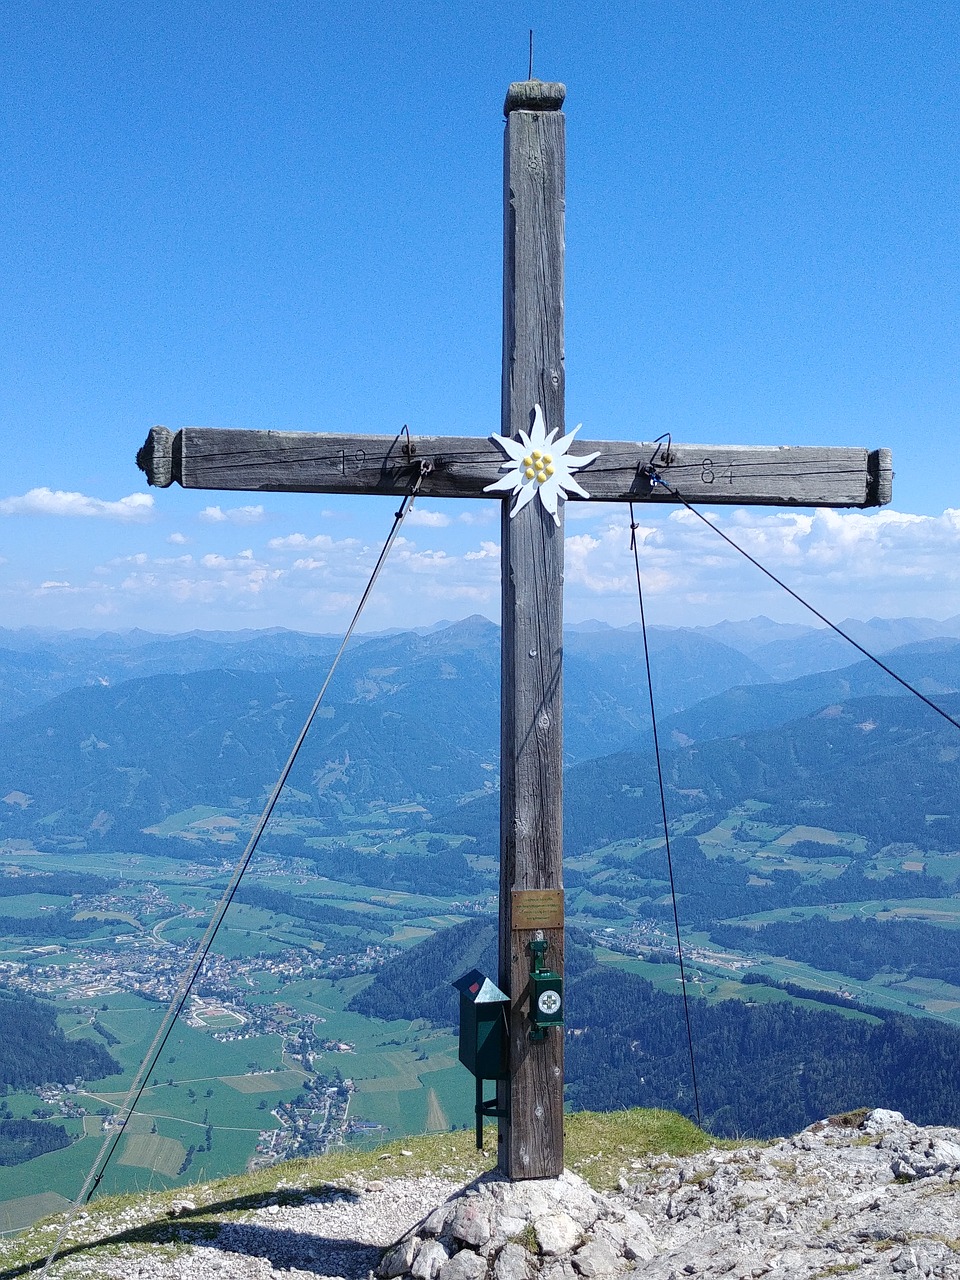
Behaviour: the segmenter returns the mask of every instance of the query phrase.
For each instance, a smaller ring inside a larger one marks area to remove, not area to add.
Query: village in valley
[[[384,960],[399,953],[392,925],[379,940],[359,939],[346,930],[308,928],[255,907],[237,905],[185,1004],[172,1045],[150,1077],[138,1113],[127,1126],[116,1174],[118,1187],[136,1185],[140,1176],[183,1179],[244,1166],[252,1168],[408,1131],[401,1117],[405,1109],[391,1085],[423,1093],[417,1067],[444,1079],[442,1098],[433,1090],[426,1110],[414,1108],[412,1122],[421,1129],[429,1118],[439,1128],[458,1118],[458,1095],[466,1093],[449,1037],[407,1026],[385,1038],[368,1021],[344,1010],[352,994]],[[104,891],[72,895],[65,918],[87,930],[82,938],[8,939],[0,958],[0,986],[52,1002],[69,1039],[85,1036],[101,1044],[130,1072],[182,981],[217,898],[217,872],[209,864],[131,857],[122,859],[123,878]],[[34,1093],[5,1093],[6,1112],[62,1123],[73,1137],[73,1147],[0,1172],[0,1200],[10,1200],[10,1214],[29,1213],[32,1197],[24,1192],[24,1173],[48,1194],[70,1196],[75,1153],[113,1128],[124,1101],[123,1081],[78,1079],[41,1085]],[[0,910],[35,910],[41,919],[63,913],[64,898],[39,893],[65,861],[6,849],[2,869],[8,891]],[[280,861],[265,859],[256,881],[309,894],[318,884]],[[406,942],[458,917],[443,903],[444,916],[409,934]],[[442,905],[435,902],[412,908],[416,915]],[[401,1066],[399,1082],[389,1078]]]

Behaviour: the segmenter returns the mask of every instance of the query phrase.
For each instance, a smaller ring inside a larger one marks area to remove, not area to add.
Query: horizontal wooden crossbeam
[[[136,458],[151,485],[165,487],[174,482],[191,489],[403,495],[420,472],[422,460],[432,464],[419,489],[424,497],[490,498],[483,489],[500,476],[504,455],[492,441],[480,437],[396,436],[349,435],[189,427],[175,433],[157,426]],[[676,502],[673,489],[690,502],[713,504],[790,505],[825,507],[871,507],[890,502],[892,478],[890,450],[837,447],[795,447],[672,445],[666,461],[662,447],[654,443],[578,440],[569,457],[600,451],[600,457],[577,476],[593,501]],[[669,487],[655,484],[644,468],[655,457],[657,469]]]

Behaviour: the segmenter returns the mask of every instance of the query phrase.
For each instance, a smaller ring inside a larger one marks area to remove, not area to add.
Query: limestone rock
[[[454,1239],[476,1247],[486,1244],[491,1235],[490,1211],[480,1196],[468,1196],[459,1202],[450,1225],[450,1232]]]
[[[500,1251],[495,1262],[493,1272],[494,1280],[529,1280],[532,1260],[531,1254],[520,1244],[508,1242]]]
[[[708,1151],[679,1160],[661,1156],[631,1159],[618,1191],[602,1196],[571,1172],[557,1178],[510,1184],[498,1174],[487,1174],[434,1210],[389,1253],[381,1266],[381,1280],[585,1280],[673,1280],[723,1277],[732,1280],[809,1280],[816,1276],[864,1274],[874,1280],[960,1280],[960,1131],[940,1126],[918,1127],[897,1112],[879,1109],[823,1120],[796,1135],[767,1145]]]
[[[556,1259],[547,1260],[543,1265],[540,1275],[542,1280],[578,1280],[578,1275],[569,1259]]]
[[[541,1253],[548,1256],[568,1253],[575,1248],[582,1238],[582,1230],[576,1221],[566,1213],[553,1213],[538,1217],[533,1224],[536,1240]]]
[[[900,1131],[905,1123],[905,1117],[899,1112],[879,1108],[871,1111],[864,1121],[861,1126],[866,1133],[871,1134],[875,1133],[881,1134]]]
[[[600,1240],[595,1240],[585,1245],[572,1255],[572,1263],[577,1272],[587,1280],[604,1280],[617,1275],[625,1268],[624,1258],[612,1249],[609,1244]]]
[[[614,1219],[609,1218],[598,1221],[595,1228],[595,1235],[597,1239],[606,1241],[629,1261],[646,1261],[653,1257],[658,1251],[652,1230],[647,1220],[639,1213],[627,1209]]]
[[[419,1280],[435,1280],[442,1267],[448,1260],[448,1254],[442,1243],[435,1239],[426,1239],[418,1251],[410,1269],[411,1275]]]
[[[455,1211],[455,1206],[448,1203],[439,1207],[429,1214],[420,1227],[421,1234],[434,1237],[442,1235],[447,1224]]]
[[[597,1280],[618,1274],[633,1263],[653,1257],[658,1250],[648,1222],[628,1204],[596,1193],[578,1176],[566,1170],[559,1178],[510,1183],[497,1172],[485,1175],[433,1211],[384,1257],[380,1267],[381,1280],[396,1280],[400,1275],[415,1280],[559,1280]],[[585,1245],[579,1268],[571,1255]]]
[[[487,1264],[485,1259],[468,1248],[457,1253],[442,1266],[438,1274],[438,1280],[480,1280],[487,1275]]]
[[[377,1275],[383,1280],[390,1280],[410,1272],[421,1243],[419,1237],[415,1234],[410,1234],[402,1239],[399,1243],[386,1253],[377,1270]]]

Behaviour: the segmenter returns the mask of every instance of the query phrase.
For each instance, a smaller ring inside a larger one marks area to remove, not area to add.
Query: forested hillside
[[[718,1134],[768,1136],[792,1132],[824,1116],[866,1106],[896,1109],[922,1123],[960,1125],[960,1075],[955,1068],[960,1052],[960,1031],[935,1022],[898,1015],[850,1017],[837,1012],[806,1010],[784,1002],[749,1005],[734,999],[711,1005],[697,998],[690,1003],[700,1101],[707,1129]],[[567,1046],[568,1101],[577,1108],[607,1110],[626,1105],[671,1107],[693,1115],[691,1073],[681,999],[658,992],[641,977],[611,969],[594,969],[569,986]]]
[[[117,661],[88,656],[88,680],[0,725],[0,799],[0,837],[83,840],[95,849],[143,845],[142,830],[194,805],[224,805],[241,814],[259,810],[325,674],[326,642],[298,645],[285,633],[271,664],[269,636],[247,650],[242,646],[171,642],[172,660],[188,670],[127,679],[114,685],[110,675],[96,676],[100,659],[112,673]],[[496,789],[499,742],[499,629],[483,619],[469,619],[428,635],[408,633],[364,639],[349,650],[294,772],[283,803],[340,831],[343,820],[371,802],[418,803],[433,811]],[[571,635],[567,682],[566,754],[570,762],[602,754],[634,740],[645,719],[645,689],[638,677],[641,639],[637,632],[612,630],[600,638]],[[651,639],[664,673],[658,680],[665,707],[673,711],[730,686],[762,681],[765,674],[747,657],[703,636],[664,630]],[[135,671],[144,665],[136,647],[126,662]],[[10,682],[15,684],[22,654],[14,654]],[[146,646],[155,662],[162,645]],[[211,665],[221,648],[222,667]]]
[[[742,951],[785,956],[865,980],[883,972],[938,978],[960,986],[960,932],[908,920],[878,921],[872,918],[835,920],[816,915],[803,920],[775,922],[752,928],[715,924],[710,929],[711,937],[720,944]]]
[[[810,714],[822,708],[868,696],[907,697],[911,695],[874,663],[864,658],[833,671],[821,671],[788,681],[737,686],[705,699],[682,711],[661,717],[660,738],[666,745],[681,746],[692,740],[727,737],[760,731]],[[885,655],[884,662],[926,695],[936,698],[960,691],[960,643],[946,638],[907,645]],[[653,739],[648,729],[638,740],[637,747],[649,748]],[[856,653],[846,645],[846,652],[852,657]]]
[[[84,1037],[68,1041],[57,1024],[54,1010],[49,1005],[18,992],[0,989],[0,1086],[21,1088],[46,1082],[72,1083],[76,1077],[99,1079],[120,1072],[119,1064],[99,1045]]]
[[[458,996],[451,983],[470,969],[478,968],[496,982],[498,973],[497,922],[492,918],[470,921],[442,930],[381,967],[375,980],[355,995],[349,1007],[356,1012],[384,1019],[407,1019],[426,1018],[438,1026],[456,1026],[459,1020]],[[583,973],[594,964],[591,940],[582,930],[567,926],[565,942],[565,971],[569,979]]]
[[[800,1008],[787,1002],[752,1004],[730,999],[713,1005],[695,998],[690,1004],[700,1100],[706,1125],[714,1134],[769,1136],[801,1128],[822,1116],[862,1105],[890,1107],[916,1117],[919,1123],[960,1123],[960,1079],[954,1067],[960,1051],[960,1030],[899,1015],[860,1016]],[[664,1107],[695,1115],[683,1001],[658,991],[647,980],[606,965],[595,965],[577,932],[568,930],[565,1038],[568,1102],[578,1109],[609,1110],[627,1106]],[[441,932],[385,966],[350,1005],[355,1011],[382,1018],[426,1018],[438,1025],[456,1025],[457,999],[450,981],[474,966],[496,977],[495,928],[493,922],[472,921]]]
[[[726,810],[749,799],[763,803],[770,822],[787,824],[807,822],[834,830],[858,832],[876,847],[894,839],[914,841],[930,849],[960,848],[960,798],[954,785],[960,749],[959,730],[912,697],[868,697],[834,705],[772,730],[698,743],[668,752],[664,760],[673,819],[707,809]],[[651,758],[633,753],[622,753],[581,764],[569,770],[566,840],[571,852],[587,849],[630,835],[653,835],[660,820],[656,776]],[[939,701],[952,716],[960,717],[960,695],[942,695]]]
[[[800,871],[772,868],[760,879],[745,862],[723,855],[708,857],[696,837],[682,836],[671,841],[676,883],[681,897],[683,923],[692,928],[704,928],[723,918],[780,909],[858,902],[882,895],[901,899],[936,898],[949,892],[945,881],[921,871],[893,872],[882,876],[866,874],[863,865],[850,859],[838,876],[814,880]],[[645,851],[612,852],[604,856],[604,865],[612,870],[602,883],[606,891],[636,902],[643,901],[643,913],[654,919],[672,921],[672,905],[663,899],[670,881],[664,844]],[[577,873],[567,877],[572,888]],[[832,848],[833,859],[838,858],[837,848]]]

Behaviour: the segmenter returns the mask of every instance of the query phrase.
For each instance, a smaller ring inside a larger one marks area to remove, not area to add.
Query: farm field
[[[418,1023],[374,1021],[344,1008],[354,993],[372,979],[364,974],[332,980],[319,972],[305,977],[286,970],[281,960],[292,953],[320,956],[347,936],[339,924],[316,930],[308,922],[245,903],[237,903],[217,937],[216,953],[225,966],[241,964],[217,999],[202,1000],[195,1021],[181,1017],[165,1045],[103,1180],[104,1192],[175,1186],[245,1168],[254,1157],[262,1134],[284,1131],[275,1109],[296,1099],[314,1077],[353,1081],[348,1110],[350,1129],[335,1140],[364,1144],[471,1122],[472,1082],[456,1060],[456,1040]],[[75,1197],[104,1139],[104,1123],[124,1102],[127,1089],[160,1025],[167,1004],[162,991],[124,990],[131,974],[167,964],[177,973],[202,934],[217,892],[217,872],[178,860],[137,856],[118,860],[125,875],[113,901],[74,913],[89,920],[92,934],[80,940],[61,939],[43,947],[19,944],[15,935],[8,936],[0,961],[29,965],[32,989],[53,1003],[68,1041],[84,1037],[104,1045],[122,1066],[122,1075],[78,1083],[64,1104],[87,1111],[79,1120],[61,1120],[76,1136],[70,1147],[0,1171],[0,1230],[15,1230]],[[354,914],[366,928],[380,929],[391,946],[408,946],[463,918],[437,896],[400,893],[373,894],[364,887],[279,870],[268,862],[265,876],[251,876],[251,883]],[[63,898],[31,894],[5,899],[11,916],[34,917],[45,907],[62,908]],[[33,855],[44,866],[104,874],[104,861]],[[10,1092],[6,1101],[12,1115],[29,1116],[39,1100],[35,1094]],[[309,1072],[300,1053],[302,1032],[312,1036]],[[19,848],[0,857],[20,867],[31,856]]]
[[[474,887],[469,904],[437,894],[358,883],[320,874],[302,861],[267,851],[243,881],[249,899],[233,902],[196,987],[200,1002],[188,1005],[163,1050],[102,1185],[105,1191],[178,1186],[232,1172],[289,1150],[290,1141],[368,1144],[472,1123],[473,1081],[457,1061],[456,1038],[420,1020],[379,1020],[348,1009],[352,996],[374,981],[380,962],[485,909],[495,910],[493,882]],[[70,1147],[0,1171],[0,1221],[15,1225],[75,1196],[158,1026],[179,979],[204,931],[227,874],[225,865],[143,854],[120,854],[109,860],[78,851],[56,855],[0,846],[0,866],[122,877],[109,892],[78,901],[72,917],[89,932],[79,938],[34,939],[11,931],[3,942],[0,965],[24,966],[31,990],[52,1002],[67,1039],[89,1038],[107,1049],[122,1066],[123,1075],[78,1083],[62,1105],[88,1113],[61,1121],[77,1136]],[[658,840],[612,841],[569,862],[568,920],[590,936],[599,962],[641,975],[661,991],[680,994],[678,967],[644,959],[649,950],[670,951],[674,945],[666,922],[649,918],[648,904],[667,905],[665,890],[626,892],[631,858],[657,853]],[[712,1003],[735,998],[754,1005],[787,1002],[816,1011],[824,1006],[771,987],[740,982],[747,970],[829,992],[843,990],[868,1004],[960,1025],[960,989],[940,980],[885,973],[864,981],[785,958],[731,954],[722,964],[706,929],[685,927],[690,991]],[[815,826],[766,824],[759,806],[741,805],[700,835],[700,846],[712,866],[731,858],[762,885],[774,869],[798,873],[811,885],[834,882],[863,851],[860,837]],[[753,925],[815,918],[925,920],[952,930],[960,927],[960,899],[883,897],[850,902],[778,907],[730,918]],[[195,808],[170,817],[155,846],[193,830],[206,856],[235,857],[238,831],[219,822],[226,811]],[[327,846],[408,856],[425,852],[423,837],[384,837],[378,812]],[[5,898],[0,913],[26,921],[63,907],[63,899],[45,893]],[[954,884],[960,872],[960,857],[929,858],[927,869]],[[30,1116],[38,1095],[13,1092],[7,1100],[12,1115]],[[910,857],[893,853],[875,864],[894,872]],[[825,849],[815,860],[792,853],[806,841]],[[283,827],[288,837],[314,829],[289,818]],[[489,876],[494,859],[478,858],[474,863]],[[689,886],[678,875],[681,909]],[[455,850],[460,840],[430,835]],[[324,838],[310,834],[311,847],[324,848]],[[874,1019],[840,1008],[845,1017]]]

